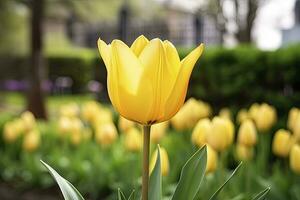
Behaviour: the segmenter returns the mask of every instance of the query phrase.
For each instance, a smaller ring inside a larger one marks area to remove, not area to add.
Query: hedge
[[[286,112],[292,105],[300,105],[300,45],[296,45],[270,52],[262,51],[250,46],[241,46],[233,49],[217,48],[207,48],[203,56],[197,64],[191,77],[188,96],[193,96],[209,102],[218,108],[225,106],[232,105],[237,107],[246,106],[254,102],[267,102],[277,107],[280,112]],[[106,84],[106,70],[103,63],[96,51],[75,52],[64,53],[60,52],[46,56],[46,60],[48,65],[49,78],[52,80],[59,76],[68,76],[72,78],[74,82],[72,92],[84,92],[89,80],[96,79],[105,86]],[[28,65],[24,64],[24,58],[10,59],[14,61],[10,63],[6,61],[6,65],[2,64],[9,58],[0,58],[0,80],[4,78],[10,78],[19,79],[23,77],[25,70]],[[182,59],[190,50],[190,49],[179,49],[179,54]]]

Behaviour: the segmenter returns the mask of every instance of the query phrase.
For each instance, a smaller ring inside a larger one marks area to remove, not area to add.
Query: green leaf
[[[179,182],[173,195],[172,200],[193,200],[197,193],[200,187],[200,186],[205,174],[207,159],[207,148],[208,147],[204,146],[195,153],[186,163],[182,169],[182,170]]]
[[[129,200],[135,200],[135,190],[133,190],[128,199]]]
[[[241,166],[242,165],[242,161],[231,174],[228,178],[217,190],[209,199],[210,200],[215,200],[217,196],[221,191],[226,184],[230,181]]]
[[[41,162],[47,169],[55,180],[59,186],[62,192],[63,196],[65,200],[84,200],[84,199],[77,189],[68,181],[61,176],[52,168],[47,164],[41,160],[40,160]]]
[[[155,166],[151,174],[149,182],[149,191],[148,196],[149,200],[161,200],[162,196],[162,189],[161,172],[161,164],[160,153],[160,149],[158,145],[157,150],[157,157],[156,161]]]
[[[252,200],[264,200],[265,199],[267,194],[269,193],[270,189],[271,188],[267,188],[265,189],[253,197]]]
[[[121,192],[120,188],[118,188],[118,200],[126,200],[126,198],[122,191]]]

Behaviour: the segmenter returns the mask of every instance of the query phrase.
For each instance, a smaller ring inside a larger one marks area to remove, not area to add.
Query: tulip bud
[[[228,141],[227,146],[233,145],[231,144],[234,142],[235,136],[235,128],[233,123],[230,119],[226,118],[227,119],[223,119],[225,120],[228,132]]]
[[[274,137],[273,140],[272,149],[274,154],[280,157],[287,157],[289,154],[291,146],[293,145],[295,141],[294,140],[292,137],[291,133],[289,131],[282,129],[281,129],[276,132]]]
[[[66,117],[60,117],[58,121],[58,128],[60,133],[63,134],[69,134],[71,132],[72,128],[72,120],[70,118]]]
[[[259,109],[260,105],[258,103],[254,103],[254,105],[253,103],[249,109],[249,115],[251,118],[251,119],[255,120],[257,116],[258,112],[259,114]]]
[[[35,118],[33,114],[31,112],[27,111],[23,113],[22,113],[20,118],[21,118],[22,121],[23,119],[25,131],[29,131],[35,128],[36,124]]]
[[[232,128],[226,120],[219,117],[214,117],[212,121],[212,126],[210,134],[207,135],[207,141],[210,146],[214,149],[221,152],[225,150],[231,143],[232,137]]]
[[[96,130],[97,128],[97,126],[101,126],[102,124],[106,124],[113,123],[113,117],[110,109],[103,109],[98,113],[96,114],[93,122],[93,126],[94,126]]]
[[[258,130],[262,132],[268,131],[274,124],[275,123],[277,119],[276,112],[275,108],[265,103],[263,103],[259,108],[255,118],[254,119],[255,122]]]
[[[23,145],[23,149],[28,152],[32,152],[36,150],[39,147],[40,143],[40,134],[37,130],[33,130],[31,131],[27,134],[24,136]]]
[[[82,121],[78,118],[72,118],[71,121],[71,132],[74,133],[80,133],[83,127],[83,125]]]
[[[200,120],[199,121],[196,125],[192,133],[192,137],[191,139],[193,144],[197,145],[198,147],[202,147],[206,142],[206,138],[209,133],[210,135],[211,129],[211,123],[209,119],[205,118]]]
[[[169,160],[167,152],[163,147],[160,147],[160,156],[161,166],[161,170],[162,176],[167,176],[169,172]],[[157,149],[152,156],[150,164],[150,171],[151,173],[153,169],[154,169],[157,157]]]
[[[129,120],[125,118],[120,115],[119,118],[118,124],[119,130],[123,133],[127,133],[128,131],[129,130],[134,127],[135,123],[134,122]]]
[[[249,113],[248,113],[246,109],[242,109],[238,112],[237,117],[237,122],[240,124],[244,121],[248,119],[250,119]]]
[[[238,159],[242,161],[247,161],[252,159],[253,158],[254,150],[253,152],[253,147],[249,146],[245,146],[245,145],[239,143],[239,144],[236,145],[236,154]]]
[[[110,124],[104,124],[100,126],[98,126],[96,131],[95,138],[98,143],[104,146],[107,146],[111,144],[116,140],[118,135],[117,132],[116,128],[113,123],[108,123]]]
[[[8,142],[6,143],[11,143],[15,141],[16,141],[17,137],[18,139],[19,134],[15,128],[13,123],[12,122],[9,122],[5,123],[3,131],[3,135],[4,141]]]
[[[88,102],[87,102],[82,105],[81,114],[82,118],[86,121],[91,123],[92,122],[93,122],[96,115],[96,114],[100,112],[101,108],[98,102],[94,101],[90,101]]]
[[[127,134],[125,136],[125,147],[128,151],[137,152],[141,150],[142,148],[142,143],[143,143],[142,139],[142,135],[137,129],[137,128],[132,127],[132,128],[128,130]]]
[[[161,122],[163,123],[156,124],[151,127],[151,132],[150,137],[152,142],[156,143],[160,143],[158,142],[163,138],[166,133],[166,131],[168,128],[168,126],[169,122],[167,121],[165,122]]]
[[[298,108],[292,107],[294,108],[290,109],[288,116],[288,120],[287,125],[289,129],[289,130],[294,131],[294,127],[296,123],[297,118],[300,114],[300,110]]]
[[[210,173],[214,172],[217,168],[218,158],[217,152],[209,145],[207,145],[207,159],[206,172],[207,174]]]
[[[232,119],[232,115],[230,109],[228,108],[223,108],[219,111],[219,115],[222,119],[223,118],[231,120]]]
[[[300,175],[300,145],[298,144],[296,144],[292,146],[290,154],[290,167],[295,173]]]
[[[60,107],[60,115],[62,116],[71,118],[79,116],[78,115],[80,110],[78,105],[75,103],[70,103],[65,105],[64,105]]]
[[[298,142],[300,139],[300,111],[296,118],[294,123],[293,130],[293,134]]]
[[[238,141],[239,143],[245,145],[243,146],[251,147],[255,145],[257,141],[257,132],[254,124],[252,120],[247,119],[246,121],[242,122],[242,123],[239,129],[238,136]]]
[[[12,122],[14,127],[14,128],[17,133],[20,134],[24,133],[25,131],[26,130],[24,121],[20,119],[16,119]]]

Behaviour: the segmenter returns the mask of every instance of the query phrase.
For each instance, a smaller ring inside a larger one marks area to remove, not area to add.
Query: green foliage
[[[157,157],[155,165],[153,171],[150,176],[149,183],[149,195],[148,199],[151,200],[161,200],[162,198],[162,188],[161,171],[161,167],[160,150],[158,146],[158,148]]]

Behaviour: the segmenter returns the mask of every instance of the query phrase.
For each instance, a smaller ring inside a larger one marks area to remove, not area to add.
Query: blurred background
[[[170,173],[165,182],[166,187],[165,196],[169,195],[180,174],[180,168],[189,155],[203,144],[190,138],[198,120],[205,118],[210,119],[214,116],[224,117],[230,120],[235,128],[234,133],[239,134],[240,125],[245,118],[254,121],[256,132],[268,132],[268,139],[259,139],[267,148],[253,147],[255,153],[262,151],[268,152],[259,160],[266,160],[259,167],[255,166],[255,156],[247,157],[254,175],[258,173],[257,177],[243,171],[240,179],[219,199],[231,199],[238,193],[242,193],[238,199],[247,199],[253,190],[273,185],[272,199],[300,199],[300,184],[289,168],[288,152],[284,159],[276,159],[276,151],[272,153],[272,144],[276,130],[286,129],[295,142],[282,145],[289,146],[297,145],[300,134],[300,113],[299,108],[300,102],[300,0],[0,0],[0,6],[0,199],[57,199],[59,192],[54,183],[39,162],[40,158],[47,161],[63,174],[88,197],[92,199],[114,199],[114,193],[119,186],[128,194],[132,188],[140,189],[140,167],[135,166],[140,160],[140,129],[128,121],[124,122],[112,108],[108,98],[106,84],[106,69],[97,49],[97,41],[99,37],[108,43],[115,39],[120,39],[129,45],[141,34],[151,39],[156,37],[169,40],[177,47],[179,56],[183,59],[198,43],[204,43],[206,47],[205,53],[196,65],[190,81],[187,99],[195,103],[188,103],[186,110],[197,112],[188,117],[188,111],[161,128],[154,143],[160,143],[167,148],[170,158]],[[236,144],[226,150],[226,156],[216,149],[220,157],[226,157],[226,162],[221,167],[230,172],[240,159],[235,156]],[[208,177],[208,184],[217,185],[213,175]],[[243,181],[243,177],[247,177],[247,186],[241,186],[238,181]],[[135,129],[132,134],[121,134],[128,131],[127,126]],[[261,120],[268,124],[261,128]],[[107,143],[115,145],[109,148],[105,147]],[[104,128],[96,124],[111,125]],[[254,109],[260,116],[254,115]],[[254,183],[258,188],[251,188]]]

